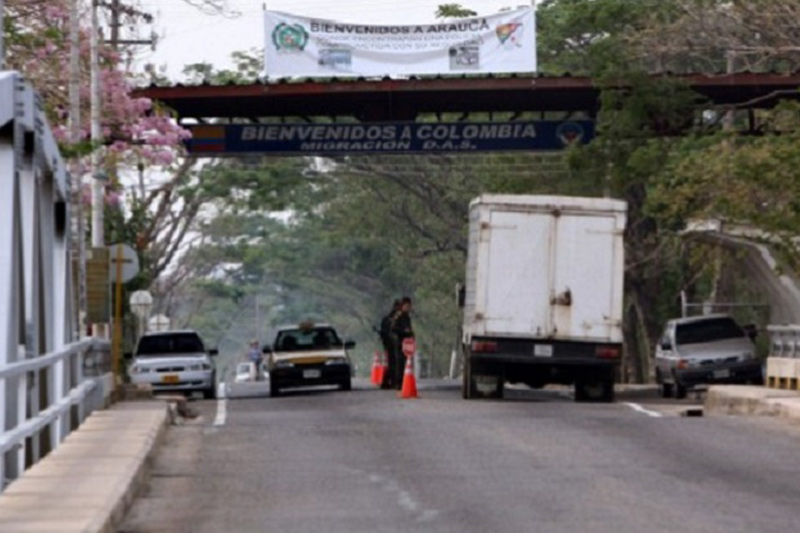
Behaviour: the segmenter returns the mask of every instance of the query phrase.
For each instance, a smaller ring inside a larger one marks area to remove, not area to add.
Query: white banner
[[[267,78],[271,80],[284,78],[361,76],[369,77],[482,73],[531,73],[536,71],[535,11],[529,6],[488,16],[451,20],[431,25],[382,26],[356,24],[296,16],[279,12],[265,11],[266,38],[265,63]]]

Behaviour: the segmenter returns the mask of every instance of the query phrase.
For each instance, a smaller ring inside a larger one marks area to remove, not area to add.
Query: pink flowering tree
[[[111,179],[106,191],[106,233],[108,241],[124,241],[138,246],[146,270],[140,284],[146,285],[158,276],[175,256],[199,208],[195,200],[188,202],[193,207],[185,209],[186,195],[179,193],[180,184],[185,183],[193,163],[183,158],[182,141],[190,135],[177,124],[166,110],[160,109],[148,99],[131,97],[135,77],[130,67],[130,51],[124,48],[116,50],[106,43],[101,43],[100,62],[102,144],[94,145],[90,139],[90,1],[80,1],[80,88],[81,110],[79,139],[75,142],[70,136],[69,95],[70,69],[70,10],[73,0],[5,0],[5,37],[6,45],[5,68],[20,71],[37,89],[42,97],[51,126],[64,156],[74,161],[88,163],[88,155],[99,150],[102,155],[102,165]],[[159,187],[148,187],[145,195],[127,194],[118,176],[132,174],[138,171],[172,177]],[[84,185],[81,201],[89,203],[88,185]],[[136,22],[131,18],[126,24]]]
[[[69,119],[68,92],[70,72],[69,10],[72,0],[6,0],[7,18],[6,28],[7,42],[6,67],[21,71],[42,94],[55,135],[67,157],[83,156],[89,151],[100,148],[89,144],[90,131],[89,50],[89,14],[86,5],[81,15],[81,97],[82,109],[80,142],[76,145],[70,142],[67,124]],[[189,134],[177,125],[167,113],[159,110],[148,99],[131,97],[133,77],[129,69],[125,51],[117,52],[107,45],[101,45],[100,73],[102,100],[101,118],[104,143],[118,164],[143,162],[166,167],[172,164],[180,153],[181,142]]]

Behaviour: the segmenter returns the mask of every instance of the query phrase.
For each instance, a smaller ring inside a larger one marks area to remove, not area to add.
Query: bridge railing
[[[767,327],[770,335],[770,352],[767,361],[766,377],[767,385],[774,388],[800,390],[800,325],[772,325]]]
[[[72,430],[77,428],[89,412],[102,406],[107,393],[109,376],[110,347],[107,342],[88,339],[68,345],[59,351],[24,360],[24,349],[20,354],[19,360],[0,367],[0,398],[12,398],[17,401],[7,402],[5,410],[0,409],[0,428],[10,427],[0,435],[0,491],[27,468],[56,447]]]
[[[789,325],[785,326],[768,326],[768,330],[770,334],[771,345],[770,346],[770,357],[795,358],[800,358],[800,325]]]

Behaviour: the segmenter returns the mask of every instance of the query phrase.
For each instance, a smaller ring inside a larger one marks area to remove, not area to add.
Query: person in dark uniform
[[[395,318],[393,322],[392,330],[395,342],[396,358],[395,388],[399,391],[402,387],[403,378],[406,362],[406,358],[402,351],[402,347],[403,341],[407,338],[413,338],[414,334],[411,322],[410,313],[412,309],[412,302],[410,297],[404,297],[401,301],[399,310],[394,314]]]
[[[401,301],[395,300],[390,312],[382,318],[379,332],[380,336],[386,356],[386,368],[381,385],[381,389],[391,389],[395,388],[396,365],[397,364],[396,349],[396,343],[393,338],[392,328],[396,313],[400,310]]]

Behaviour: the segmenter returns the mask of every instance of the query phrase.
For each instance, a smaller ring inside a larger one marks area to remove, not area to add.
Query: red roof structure
[[[511,76],[507,77],[480,77],[361,80],[327,80],[241,85],[153,86],[136,90],[136,95],[158,101],[176,111],[180,118],[204,120],[226,118],[353,117],[366,122],[393,121],[413,121],[418,115],[426,113],[579,112],[593,116],[599,108],[599,89],[591,78],[583,77]],[[718,105],[735,105],[745,108],[770,108],[780,99],[800,96],[800,74],[738,73],[725,75],[711,75],[697,74],[676,76],[705,98]]]

